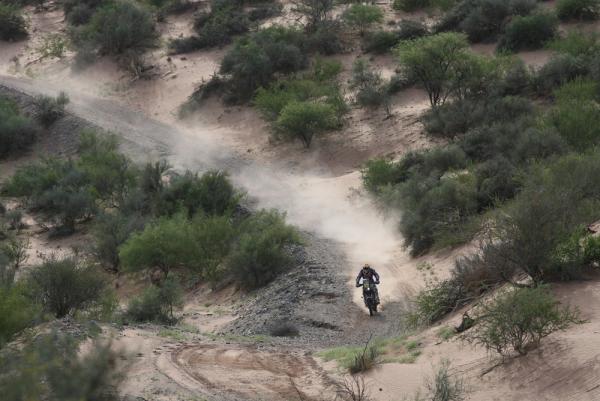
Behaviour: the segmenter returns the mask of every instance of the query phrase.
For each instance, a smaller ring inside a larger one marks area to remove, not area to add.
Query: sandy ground
[[[423,134],[419,117],[428,106],[425,94],[419,89],[404,90],[393,98],[393,117],[386,119],[383,113],[352,108],[345,129],[316,139],[312,149],[306,150],[296,143],[276,143],[270,139],[268,126],[253,109],[246,107],[225,107],[216,102],[209,102],[184,127],[176,118],[177,109],[201,81],[209,78],[217,68],[225,49],[169,57],[163,47],[148,54],[148,62],[154,66],[151,79],[132,79],[111,60],[103,59],[80,73],[71,71],[72,52],[68,51],[62,59],[40,58],[39,47],[49,33],[65,33],[62,13],[55,9],[42,13],[27,9],[33,35],[29,41],[0,44],[0,73],[47,82],[120,104],[168,124],[179,125],[188,137],[183,143],[217,141],[224,147],[264,167],[243,170],[233,178],[248,189],[260,206],[286,209],[290,222],[339,242],[347,249],[349,283],[362,263],[369,262],[379,270],[383,278],[381,292],[384,304],[414,295],[423,284],[422,272],[418,267],[429,262],[440,279],[449,273],[457,256],[470,251],[469,247],[440,252],[418,259],[410,258],[401,247],[401,239],[396,230],[397,216],[382,215],[360,192],[360,174],[357,170],[365,160],[377,156],[399,157],[407,151],[433,145]],[[227,391],[227,397],[247,399],[259,394],[264,399],[316,399],[333,373],[316,362],[306,351],[275,349],[237,340],[215,342],[197,333],[213,334],[233,319],[232,306],[237,298],[235,293],[214,293],[206,288],[190,294],[184,309],[184,334],[160,333],[158,328],[130,328],[119,334],[114,342],[129,352],[131,365],[122,393],[154,400],[194,399],[198,395],[220,398]],[[600,399],[600,367],[597,335],[600,331],[600,286],[595,281],[558,286],[554,289],[564,301],[579,307],[590,323],[551,336],[542,348],[481,376],[495,361],[483,352],[454,341],[440,342],[435,327],[419,335],[424,351],[415,364],[384,364],[367,375],[374,399],[383,401],[400,400],[415,393],[434,364],[442,358],[451,359],[454,375],[465,378],[472,400],[553,400],[593,401]],[[29,264],[37,263],[40,255],[78,247],[85,237],[74,237],[66,242],[49,241],[44,233],[35,233],[38,226],[33,216],[27,216],[32,244]],[[164,40],[190,33],[189,14],[170,18],[159,26]],[[543,50],[518,54],[528,65],[539,67],[549,59],[551,53]],[[385,77],[391,76],[396,66],[392,57],[386,56],[371,59]],[[432,16],[426,13],[408,15],[391,11],[386,1],[386,19],[414,18],[430,23]],[[337,57],[348,71],[357,53]],[[493,45],[476,45],[474,51],[484,54],[493,54]],[[3,173],[14,170],[15,163],[2,165]],[[124,295],[133,287],[126,283],[120,289]],[[457,324],[455,317],[441,324]],[[584,25],[585,30],[594,30],[596,26]]]

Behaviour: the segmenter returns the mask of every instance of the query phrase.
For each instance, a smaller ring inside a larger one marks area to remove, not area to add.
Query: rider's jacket
[[[378,283],[379,283],[379,276],[377,272],[372,268],[369,268],[365,271],[362,267],[356,279],[356,284],[358,285],[359,284],[361,279],[365,279],[368,278],[371,282]]]

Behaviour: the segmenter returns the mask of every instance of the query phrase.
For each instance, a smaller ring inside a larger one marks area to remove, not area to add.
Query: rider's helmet
[[[370,265],[369,263],[365,263],[363,267],[364,270],[370,269]]]

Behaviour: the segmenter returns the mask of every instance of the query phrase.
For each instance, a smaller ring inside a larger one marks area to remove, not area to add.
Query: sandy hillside
[[[433,146],[435,142],[424,135],[420,116],[429,107],[425,92],[414,87],[393,95],[392,116],[352,107],[343,129],[316,139],[309,151],[297,144],[272,141],[268,125],[251,106],[227,107],[212,99],[191,118],[181,122],[177,117],[178,108],[202,81],[208,79],[217,70],[226,48],[169,57],[164,45],[148,53],[146,62],[151,67],[148,78],[133,77],[113,61],[105,57],[80,73],[72,70],[73,52],[68,50],[63,58],[41,58],[39,48],[48,34],[66,34],[63,12],[52,2],[45,12],[26,9],[32,33],[29,40],[15,43],[0,42],[0,74],[28,83],[28,90],[44,87],[45,91],[65,90],[73,97],[72,113],[86,104],[77,97],[101,99],[125,110],[135,126],[135,118],[156,120],[182,135],[168,138],[169,156],[187,166],[197,166],[196,159],[209,155],[219,161],[228,157],[243,166],[231,173],[234,180],[246,189],[257,206],[286,210],[290,223],[335,243],[342,250],[341,275],[352,293],[355,309],[343,309],[357,314],[350,319],[364,335],[370,323],[362,307],[359,292],[349,288],[359,265],[369,261],[382,275],[383,316],[424,286],[423,267],[430,265],[436,277],[445,279],[458,257],[474,250],[470,245],[413,259],[402,247],[402,239],[396,230],[398,216],[383,215],[361,189],[360,166],[372,157],[399,157],[408,151]],[[114,333],[116,346],[127,350],[130,369],[122,390],[125,395],[151,400],[172,401],[202,396],[217,400],[247,400],[259,394],[262,399],[318,399],[331,393],[331,380],[341,377],[338,368],[315,357],[316,347],[305,347],[257,338],[222,335],[224,329],[238,318],[239,304],[249,300],[231,288],[216,290],[200,287],[187,296],[182,325],[172,330],[150,327],[137,327]],[[443,342],[436,333],[443,326],[458,325],[461,311],[434,327],[410,337],[418,341],[421,353],[414,363],[385,363],[366,375],[372,397],[379,401],[398,401],[412,396],[422,385],[423,379],[441,359],[450,359],[454,376],[463,378],[473,401],[600,401],[600,284],[594,280],[582,283],[556,285],[553,289],[562,301],[580,309],[588,323],[551,336],[540,349],[491,370],[497,359],[454,338]],[[60,241],[50,240],[34,216],[26,216],[27,227],[22,233],[31,237],[29,264],[35,264],[44,255],[75,251],[85,245],[86,234]],[[164,42],[191,32],[191,13],[169,17],[158,25]],[[393,74],[397,63],[391,56],[368,56],[386,78]],[[552,53],[542,50],[517,55],[534,68],[544,65]],[[432,15],[425,13],[402,14],[392,11],[389,3],[384,4],[386,19],[411,18],[431,22]],[[342,82],[348,79],[352,61],[362,53],[359,49],[336,57],[345,67]],[[140,284],[121,278],[115,281],[122,298],[137,291]],[[493,54],[495,45],[474,45],[473,50],[482,54]],[[2,164],[3,174],[10,174],[22,161]],[[352,328],[332,334],[342,344]],[[267,23],[290,21],[289,14]],[[383,327],[392,327],[391,319],[376,323]],[[597,30],[597,26],[587,24],[584,29]]]

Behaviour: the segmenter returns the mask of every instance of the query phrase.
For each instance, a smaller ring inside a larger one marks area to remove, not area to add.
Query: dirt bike
[[[363,298],[366,306],[369,310],[370,316],[373,316],[377,311],[378,302],[377,301],[377,297],[375,292],[376,288],[375,289],[376,284],[367,278],[363,279],[361,284],[357,284],[357,287],[363,286]]]

